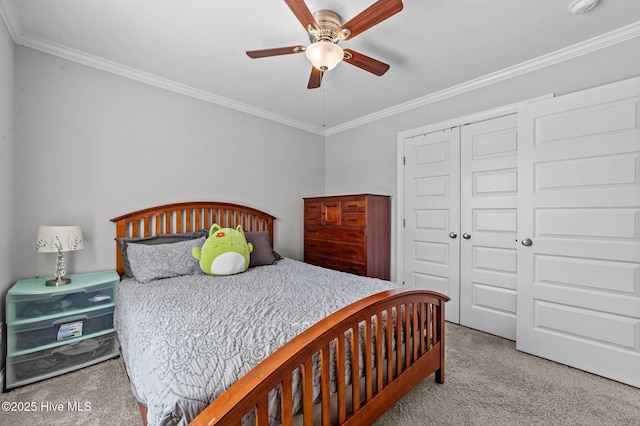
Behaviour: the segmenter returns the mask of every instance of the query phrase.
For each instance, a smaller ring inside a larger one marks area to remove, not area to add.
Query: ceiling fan
[[[300,45],[268,49],[248,51],[245,53],[251,58],[259,58],[306,52],[307,57],[313,65],[307,88],[311,89],[320,87],[324,72],[330,70],[343,61],[379,76],[383,75],[389,68],[389,65],[350,49],[343,49],[337,44],[341,40],[350,39],[385,20],[402,10],[403,5],[401,0],[379,0],[347,22],[343,24],[339,15],[331,10],[320,10],[312,14],[303,0],[284,0],[308,33],[311,44],[307,47]]]

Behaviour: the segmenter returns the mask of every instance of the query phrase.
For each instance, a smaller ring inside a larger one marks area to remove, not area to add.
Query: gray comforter
[[[292,338],[313,324],[339,309],[368,295],[400,286],[395,283],[347,274],[317,267],[289,259],[282,259],[274,265],[251,268],[245,273],[224,277],[193,275],[140,283],[132,279],[123,280],[119,287],[115,316],[115,324],[133,391],[137,399],[148,407],[148,425],[185,425],[226,389],[270,354]]]

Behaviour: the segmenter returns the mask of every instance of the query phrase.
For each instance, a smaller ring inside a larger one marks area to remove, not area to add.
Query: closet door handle
[[[527,246],[531,246],[533,243],[531,239],[527,238],[526,238],[521,241],[522,245]]]
[[[450,232],[449,235],[449,237],[453,239],[457,238],[457,234],[454,232]]]
[[[463,236],[463,238],[468,240],[469,238],[470,240],[471,236],[469,233],[464,233]]]

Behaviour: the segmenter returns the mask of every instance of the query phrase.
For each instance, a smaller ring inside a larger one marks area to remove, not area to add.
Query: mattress
[[[133,391],[138,401],[148,407],[148,425],[185,425],[230,386],[269,355],[295,336],[335,311],[369,295],[401,286],[391,282],[358,276],[322,268],[285,258],[273,265],[254,267],[241,274],[223,277],[203,275],[189,275],[141,283],[132,278],[120,282],[114,321]]]

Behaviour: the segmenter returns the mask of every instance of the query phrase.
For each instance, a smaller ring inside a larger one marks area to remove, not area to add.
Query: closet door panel
[[[519,113],[521,144],[519,155],[520,184],[519,235],[531,239],[532,244],[518,248],[518,298],[517,349],[636,386],[640,385],[640,77],[524,106]]]
[[[459,128],[407,138],[404,142],[405,164],[404,200],[405,204],[404,272],[405,283],[411,287],[438,291],[450,297],[445,314],[447,321],[459,323],[459,231],[460,179],[459,150]]]
[[[460,241],[460,324],[514,340],[516,336],[517,252],[517,203],[518,181],[517,158],[518,148],[516,115],[511,115],[468,125],[461,128],[461,232],[464,237]]]

